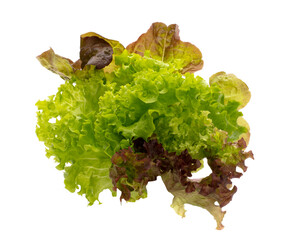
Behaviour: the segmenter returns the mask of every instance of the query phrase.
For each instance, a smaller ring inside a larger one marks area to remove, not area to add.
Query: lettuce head
[[[35,103],[38,109],[36,133],[40,141],[45,143],[47,157],[53,157],[58,164],[56,169],[64,171],[64,182],[67,189],[72,192],[76,191],[87,198],[90,205],[99,200],[99,193],[108,188],[115,197],[117,190],[121,192],[120,200],[133,202],[147,197],[147,183],[161,177],[167,190],[173,195],[172,207],[180,216],[185,217],[184,205],[189,204],[206,209],[216,220],[218,230],[223,228],[222,222],[225,212],[221,209],[230,202],[238,187],[232,185],[232,179],[241,177],[242,173],[237,171],[237,166],[246,172],[245,160],[253,157],[252,151],[246,151],[250,136],[250,129],[240,110],[249,102],[251,95],[247,85],[234,75],[221,72],[212,75],[208,82],[193,73],[203,68],[202,54],[195,45],[180,40],[178,26],[174,24],[168,26],[162,23],[153,23],[149,30],[125,48],[120,42],[105,38],[98,34],[91,32],[81,35],[80,59],[74,62],[57,54],[51,49],[36,57],[44,67],[60,76],[64,81],[60,86],[56,94]],[[209,176],[198,179],[191,178],[202,168],[204,162],[209,165],[212,172]]]

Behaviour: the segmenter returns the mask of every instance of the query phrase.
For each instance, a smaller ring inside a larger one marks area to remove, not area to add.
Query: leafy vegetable
[[[151,58],[159,60],[168,63],[175,63],[176,67],[183,73],[188,72],[192,72],[192,73],[201,69],[203,65],[202,56],[200,51],[197,47],[190,43],[181,41],[179,36],[179,32],[178,25],[172,24],[168,26],[162,23],[153,23],[149,30],[144,34],[141,35],[137,41],[127,46],[127,50],[131,53],[136,53],[142,56],[144,55],[146,51],[149,51]]]
[[[45,142],[47,157],[53,157],[58,164],[57,169],[64,170],[66,188],[72,192],[79,190],[78,194],[85,195],[91,205],[96,201],[103,190],[109,189],[115,197],[117,190],[121,191],[120,200],[133,201],[147,197],[147,182],[156,180],[160,176],[166,188],[174,197],[171,205],[180,216],[185,217],[184,203],[205,208],[213,215],[217,223],[217,229],[223,229],[222,221],[225,213],[221,208],[229,203],[237,190],[236,186],[231,187],[231,179],[241,177],[242,173],[237,172],[237,166],[246,172],[245,160],[253,157],[252,151],[245,151],[250,137],[250,128],[239,109],[245,106],[250,99],[250,93],[245,83],[231,74],[220,72],[210,77],[210,85],[200,77],[191,74],[201,68],[203,63],[200,51],[193,44],[182,42],[179,37],[177,24],[168,26],[161,23],[154,23],[148,31],[125,49],[118,41],[110,40],[92,32],[81,35],[80,59],[75,62],[55,54],[52,49],[40,55],[38,59],[44,67],[59,75],[66,80],[59,88],[57,93],[46,100],[37,102],[38,111],[37,115],[38,119],[36,133],[40,141]],[[202,168],[204,158],[213,172],[208,176],[194,181],[191,177]]]
[[[65,58],[55,54],[53,50],[50,48],[49,50],[43,53],[37,57],[37,58],[44,67],[53,72],[59,75],[64,79],[68,79],[72,76],[73,72],[73,65],[72,67],[73,62],[69,59]]]
[[[239,79],[233,74],[227,74],[224,72],[220,72],[211,76],[210,78],[209,85],[213,85],[217,84],[222,91],[224,95],[224,98],[225,102],[230,101],[236,101],[240,103],[238,109],[240,109],[246,106],[249,101],[251,97],[251,94],[247,86],[243,81]]]
[[[118,41],[107,39],[95,33],[91,32],[81,35],[80,57],[81,63],[81,67],[83,68],[87,65],[94,65],[97,69],[101,69],[108,65],[112,62],[112,58],[113,54],[121,54],[124,49],[124,48]]]
[[[79,79],[76,75],[72,76],[72,81],[67,81],[60,86],[59,90],[55,96],[50,96],[48,100],[40,101],[36,104],[39,110],[38,115],[38,125],[36,131],[38,138],[45,143],[48,157],[54,156],[58,164],[57,168],[60,170],[65,170],[65,185],[67,189],[73,192],[79,188],[79,194],[85,194],[91,205],[98,199],[99,193],[105,189],[112,189],[112,184],[109,175],[109,169],[111,165],[109,156],[105,154],[101,147],[96,144],[94,133],[94,124],[98,110],[98,97],[111,88],[103,84],[104,75],[100,72],[92,71],[89,78],[85,77]]]

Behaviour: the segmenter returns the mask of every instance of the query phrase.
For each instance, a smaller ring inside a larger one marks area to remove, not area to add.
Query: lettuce
[[[53,157],[58,164],[56,169],[64,171],[65,187],[72,192],[78,191],[79,195],[85,195],[90,205],[99,200],[99,193],[108,188],[115,197],[118,189],[121,193],[120,199],[133,202],[147,197],[147,183],[161,177],[167,190],[173,195],[172,207],[180,216],[185,217],[184,203],[204,208],[212,214],[217,223],[217,229],[223,229],[222,221],[225,213],[222,208],[230,202],[237,189],[232,183],[231,179],[241,177],[243,173],[237,172],[237,166],[246,172],[245,160],[253,157],[252,151],[245,151],[250,137],[250,129],[240,110],[249,102],[251,96],[246,84],[234,75],[220,72],[210,77],[209,84],[199,76],[194,76],[193,72],[197,71],[203,67],[202,54],[196,46],[180,40],[178,26],[174,24],[167,26],[162,23],[154,23],[146,33],[141,35],[138,40],[125,48],[117,41],[108,39],[92,32],[81,35],[80,59],[74,62],[58,55],[51,49],[37,57],[42,65],[65,80],[60,86],[56,94],[36,103],[38,108],[36,133],[39,139],[45,143],[47,157]],[[194,180],[190,177],[202,168],[205,158],[212,171],[209,176]]]
[[[200,70],[203,66],[202,55],[200,51],[197,47],[190,43],[181,41],[179,35],[179,30],[177,24],[172,24],[168,26],[162,23],[154,23],[149,29],[146,33],[142,34],[137,41],[127,46],[127,50],[131,53],[135,53],[140,54],[142,57],[147,50],[151,58],[168,63],[174,63],[175,67],[180,71],[184,73],[189,72],[194,72]]]

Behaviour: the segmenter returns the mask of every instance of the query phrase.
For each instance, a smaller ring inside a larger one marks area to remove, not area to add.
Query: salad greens
[[[171,207],[181,216],[185,216],[184,204],[189,204],[205,208],[213,215],[217,223],[217,229],[223,229],[222,221],[225,213],[221,208],[231,201],[237,187],[232,185],[231,179],[241,177],[242,173],[236,171],[238,167],[246,171],[245,160],[253,157],[252,151],[245,151],[250,135],[249,126],[239,110],[247,104],[251,96],[246,84],[234,75],[221,72],[210,77],[209,85],[203,78],[192,74],[203,67],[202,55],[198,48],[192,44],[180,40],[178,26],[174,24],[167,26],[162,23],[153,23],[149,30],[140,36],[137,41],[124,48],[118,41],[108,39],[92,32],[81,35],[80,59],[75,62],[55,54],[52,48],[37,57],[42,65],[65,80],[60,86],[56,94],[36,103],[38,108],[36,133],[40,141],[44,141],[47,157],[53,157],[58,164],[56,169],[64,170],[65,186],[69,191],[85,195],[90,205],[99,200],[99,193],[108,188],[115,197],[118,189],[121,193],[120,200],[133,201],[147,197],[147,185],[149,181],[155,181],[160,176],[166,188],[174,197]],[[204,158],[213,172],[208,176],[200,179],[190,178],[203,167]]]

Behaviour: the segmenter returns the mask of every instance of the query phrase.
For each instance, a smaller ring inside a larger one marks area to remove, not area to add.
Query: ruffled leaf
[[[236,171],[236,167],[240,167],[246,172],[247,168],[244,163],[247,158],[253,158],[253,155],[251,151],[247,152],[242,151],[245,147],[245,143],[243,139],[234,143],[228,143],[225,140],[225,147],[229,145],[227,153],[231,153],[232,157],[236,159],[236,164],[221,161],[213,156],[208,158],[208,163],[212,171],[210,175],[201,179],[197,179],[181,178],[181,170],[188,166],[187,161],[178,168],[175,168],[168,172],[162,174],[163,181],[168,191],[174,195],[172,206],[178,215],[185,217],[185,213],[184,204],[190,204],[204,208],[212,214],[217,223],[217,229],[222,229],[223,227],[222,222],[225,212],[221,209],[230,202],[233,196],[237,192],[237,187],[235,186],[231,189],[232,184],[231,179],[241,177],[243,174]],[[188,177],[192,176],[191,172]],[[219,205],[214,204],[218,202]],[[229,150],[231,147],[233,150]]]
[[[156,59],[163,62],[170,63],[174,63],[177,69],[184,73],[188,72],[192,73],[199,70],[203,67],[202,55],[200,51],[197,47],[190,43],[181,41],[179,36],[179,32],[178,25],[174,24],[168,26],[162,23],[157,22],[152,24],[148,31],[140,36],[137,41],[128,45],[126,49],[131,53],[136,53],[142,56],[149,53],[149,57]]]
[[[103,190],[107,189],[112,190],[112,184],[111,180],[109,176],[109,169],[111,165],[110,159],[102,150],[98,149],[94,149],[94,151],[87,150],[83,154],[72,157],[74,162],[71,166],[65,168],[65,186],[69,191],[74,192],[79,189],[78,194],[83,195],[84,193],[90,205],[92,205],[96,200],[99,201],[99,195]]]
[[[147,194],[146,186],[148,182],[156,180],[160,173],[158,166],[147,155],[143,153],[134,153],[132,149],[128,148],[129,149],[124,149],[114,154],[111,160],[113,165],[110,170],[110,175],[115,190],[119,189],[122,193],[120,199],[120,200],[125,199],[124,200],[133,202],[141,198],[146,198]]]
[[[153,117],[147,112],[144,114],[143,114],[139,120],[133,124],[129,126],[120,126],[118,129],[119,132],[122,132],[122,135],[126,137],[127,138],[133,138],[137,136],[146,139],[152,135],[155,129],[155,126],[153,122]]]
[[[140,138],[133,141],[134,145],[133,146],[134,151],[130,148],[122,150],[114,154],[111,160],[113,165],[110,170],[110,176],[116,191],[117,187],[122,193],[121,198],[127,201],[133,201],[146,196],[146,186],[148,182],[156,180],[158,176],[170,171],[176,171],[180,182],[186,182],[187,177],[191,176],[191,172],[197,170],[201,165],[200,160],[192,159],[186,150],[179,155],[167,152],[157,140],[153,138],[147,142]]]
[[[223,229],[222,221],[225,213],[221,208],[228,204],[237,190],[235,185],[231,190],[231,178],[240,178],[243,174],[236,171],[236,167],[241,167],[245,172],[247,168],[243,162],[249,157],[253,158],[252,152],[244,152],[245,144],[243,139],[237,142],[231,143],[224,140],[224,144],[225,154],[231,154],[235,161],[223,161],[217,158],[216,152],[212,152],[208,159],[208,163],[212,171],[210,175],[204,178],[193,180],[189,178],[201,165],[200,161],[191,157],[185,149],[180,155],[166,151],[160,143],[154,137],[147,142],[141,138],[134,140],[133,149],[124,149],[114,155],[111,160],[113,164],[110,173],[114,187],[122,192],[121,199],[128,201],[135,201],[140,198],[146,197],[146,186],[148,182],[156,180],[157,176],[161,176],[168,191],[174,195],[172,206],[176,213],[185,218],[185,213],[184,204],[189,204],[207,209],[213,215],[217,222],[217,229]],[[220,137],[227,137],[227,134]],[[215,205],[217,201],[219,205]]]
[[[65,180],[65,186],[69,191],[73,192],[79,189],[79,194],[84,194],[88,200],[89,204],[93,204],[98,199],[99,193],[106,189],[112,190],[113,186],[109,174],[109,169],[111,165],[110,157],[104,151],[101,146],[97,146],[94,129],[94,123],[96,120],[96,114],[99,109],[98,103],[99,99],[109,87],[103,84],[103,75],[99,72],[86,72],[87,76],[84,74],[80,80],[74,76],[72,81],[67,81],[59,87],[59,89],[55,96],[50,96],[47,100],[37,101],[38,113],[38,117],[36,133],[40,141],[43,141],[47,149],[47,157],[53,157],[58,164],[57,169],[64,170]],[[74,87],[73,81],[76,85]]]

